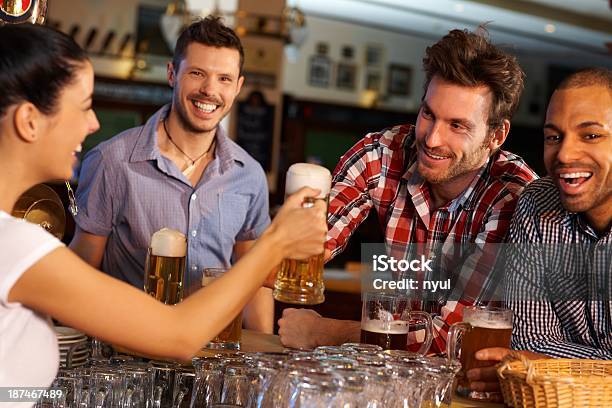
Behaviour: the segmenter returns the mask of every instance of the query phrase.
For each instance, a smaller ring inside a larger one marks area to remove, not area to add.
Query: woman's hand
[[[278,244],[284,258],[299,259],[305,259],[315,255],[322,254],[327,232],[327,207],[324,200],[315,200],[313,208],[303,208],[302,204],[307,197],[316,197],[321,191],[311,188],[303,188],[287,198],[284,204],[278,212],[266,234],[274,237]]]

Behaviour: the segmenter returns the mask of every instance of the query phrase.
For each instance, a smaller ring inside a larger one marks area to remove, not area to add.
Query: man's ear
[[[501,125],[496,128],[493,132],[492,138],[489,143],[489,147],[491,151],[495,151],[501,147],[505,141],[508,135],[510,128],[510,120],[504,119]]]
[[[240,93],[241,89],[244,84],[245,78],[244,76],[240,76],[238,80],[237,93],[238,94]]]
[[[174,88],[175,83],[176,79],[173,62],[168,62],[167,67],[167,78],[170,88]]]
[[[43,127],[42,121],[44,114],[37,109],[31,102],[23,102],[18,105],[15,110],[13,116],[13,121],[18,137],[27,142],[30,143],[37,141],[41,133],[42,125]]]

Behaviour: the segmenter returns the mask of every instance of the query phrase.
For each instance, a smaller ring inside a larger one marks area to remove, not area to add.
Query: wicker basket
[[[589,407],[597,408],[612,407],[612,361],[573,359],[552,359],[530,360],[518,353],[512,353],[503,360],[498,368],[498,372],[505,403],[512,407],[560,408]]]

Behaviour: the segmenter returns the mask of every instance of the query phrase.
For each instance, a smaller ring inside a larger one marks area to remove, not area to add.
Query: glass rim
[[[512,310],[508,308],[502,307],[477,306],[465,306],[464,308],[464,312],[466,311],[477,312],[483,312],[504,315],[502,314],[512,313]]]
[[[228,271],[230,270],[230,268],[218,267],[206,267],[201,269],[202,273],[205,277],[207,272],[215,275],[208,275],[217,277],[222,275]]]
[[[407,294],[399,292],[387,291],[373,290],[370,290],[362,292],[362,299],[369,298],[390,298],[402,300],[410,300],[410,298]]]

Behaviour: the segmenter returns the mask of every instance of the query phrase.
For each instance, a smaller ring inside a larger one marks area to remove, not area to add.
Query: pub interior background
[[[612,0],[434,0],[137,0],[49,0],[47,23],[69,34],[90,53],[96,76],[93,105],[101,125],[100,130],[85,141],[83,154],[97,144],[130,127],[140,125],[172,96],[166,81],[166,64],[172,56],[170,44],[176,40],[176,29],[192,18],[213,13],[222,15],[241,37],[245,50],[245,84],[231,114],[223,122],[232,137],[262,164],[268,175],[271,208],[283,202],[284,175],[291,163],[308,161],[324,165],[332,171],[340,156],[366,133],[401,123],[414,123],[423,91],[424,74],[420,66],[425,49],[453,28],[474,29],[485,22],[493,42],[515,53],[526,74],[525,89],[504,148],[522,156],[539,174],[543,176],[541,128],[549,95],[561,79],[570,73],[587,66],[612,66]],[[383,242],[378,221],[371,215],[356,232],[346,251],[326,266],[326,274],[334,277],[326,292],[326,303],[313,308],[331,317],[359,319],[360,311],[354,304],[359,301],[358,278],[344,271],[346,266],[360,259],[360,242]],[[64,242],[70,242],[75,226],[68,213]],[[67,197],[62,185],[53,185],[67,205]],[[285,306],[277,305],[277,314]]]

